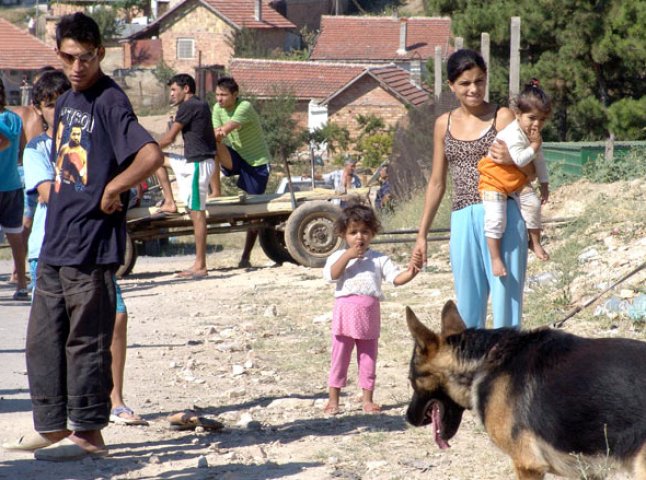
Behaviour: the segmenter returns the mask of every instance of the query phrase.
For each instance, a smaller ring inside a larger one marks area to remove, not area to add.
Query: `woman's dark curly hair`
[[[345,235],[349,225],[353,222],[360,222],[365,224],[375,236],[382,228],[380,221],[372,208],[366,205],[359,203],[352,203],[345,207],[337,220],[336,220],[334,228],[336,235],[341,236]]]

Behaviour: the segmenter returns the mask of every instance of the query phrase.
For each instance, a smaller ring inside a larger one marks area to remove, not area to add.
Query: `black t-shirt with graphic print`
[[[122,263],[125,249],[125,210],[107,215],[100,210],[100,203],[105,187],[114,177],[127,168],[138,151],[146,144],[154,141],[145,129],[139,124],[126,95],[110,77],[102,76],[94,85],[85,91],[77,92],[71,90],[60,96],[56,104],[52,156],[52,160],[55,165],[56,177],[49,199],[44,238],[40,259],[48,264],[57,266],[106,265]],[[122,198],[123,205],[127,205],[127,191]]]
[[[216,140],[211,120],[211,113],[208,104],[198,97],[193,95],[179,105],[177,113],[174,120],[182,125],[182,134],[184,142],[184,155],[188,162],[198,162],[215,157],[216,151]]]

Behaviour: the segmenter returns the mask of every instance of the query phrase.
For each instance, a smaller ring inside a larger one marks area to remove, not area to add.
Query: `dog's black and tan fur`
[[[616,338],[587,339],[552,329],[541,329],[521,332],[511,329],[483,330],[466,328],[453,302],[449,301],[443,309],[441,334],[435,334],[421,323],[411,310],[407,308],[407,323],[415,341],[410,373],[414,394],[407,412],[407,420],[414,425],[432,424],[439,447],[448,447],[447,441],[457,432],[464,409],[474,409],[494,443],[511,457],[518,480],[542,479],[546,473],[569,477],[600,478],[608,468],[608,463],[618,464],[631,472],[635,479],[646,480],[646,342]]]

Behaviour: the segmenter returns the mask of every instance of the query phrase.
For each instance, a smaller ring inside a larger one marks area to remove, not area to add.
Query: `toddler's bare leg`
[[[529,247],[540,260],[546,261],[550,259],[550,257],[541,244],[541,229],[528,229],[530,240]]]
[[[491,259],[492,265],[492,271],[495,277],[506,276],[507,274],[506,268],[503,260],[501,255],[500,248],[501,240],[495,238],[487,237],[486,239]]]

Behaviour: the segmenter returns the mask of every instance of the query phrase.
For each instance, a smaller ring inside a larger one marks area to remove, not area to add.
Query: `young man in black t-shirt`
[[[186,270],[177,273],[177,277],[197,279],[207,277],[206,252],[207,228],[206,223],[206,202],[210,179],[215,169],[216,140],[211,124],[211,114],[208,104],[195,96],[196,86],[194,78],[187,74],[177,74],[169,80],[171,105],[179,107],[174,120],[169,129],[159,141],[161,149],[171,145],[181,130],[183,136],[185,160],[171,161],[182,198],[190,214],[194,229],[196,252],[194,264]],[[164,196],[164,202],[160,210],[169,213],[176,212],[177,210],[165,167],[161,167],[157,172]]]
[[[108,452],[100,430],[109,423],[112,382],[110,348],[116,314],[114,273],[123,260],[125,248],[125,207],[129,190],[154,172],[163,162],[161,150],[144,128],[138,123],[128,99],[115,82],[102,73],[100,63],[105,55],[98,25],[82,12],[62,17],[56,29],[57,53],[73,89],[60,96],[55,109],[52,161],[63,158],[56,166],[56,176],[49,198],[44,240],[39,260],[36,289],[28,325],[26,355],[35,429],[40,435],[29,440],[37,459],[57,461],[104,455]],[[56,443],[53,447],[36,449]]]

